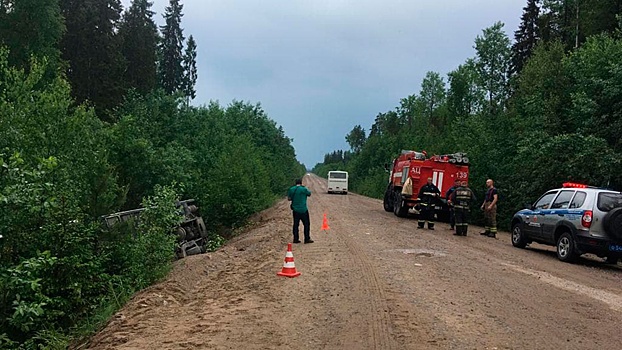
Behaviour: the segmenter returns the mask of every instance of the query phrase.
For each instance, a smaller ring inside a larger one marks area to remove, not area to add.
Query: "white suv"
[[[521,248],[532,242],[557,246],[557,257],[563,261],[570,262],[576,259],[580,254],[591,253],[606,259],[610,263],[616,263],[622,256],[622,193],[610,190],[592,187],[582,184],[564,183],[562,188],[552,189],[543,194],[533,205],[516,213],[512,220],[512,245]]]

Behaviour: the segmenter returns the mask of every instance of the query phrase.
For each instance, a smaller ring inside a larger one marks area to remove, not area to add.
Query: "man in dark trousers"
[[[453,204],[454,208],[456,231],[453,235],[463,236],[467,236],[468,226],[468,217],[471,202],[476,200],[474,193],[467,185],[467,181],[463,181],[460,186],[452,194],[449,200]]]
[[[451,197],[453,192],[460,186],[461,186],[461,181],[457,179],[456,178],[454,185],[446,192],[446,196],[445,197],[448,201],[449,211],[449,216],[450,230],[454,230],[455,224],[456,224],[454,208],[453,203],[449,201]]]
[[[288,193],[288,199],[291,203],[290,207],[293,214],[293,243],[300,243],[299,234],[299,224],[301,220],[304,227],[304,244],[315,242],[310,238],[310,220],[307,205],[307,197],[311,196],[311,191],[302,185],[302,179],[296,179],[296,185],[289,188]]]
[[[484,210],[485,220],[485,231],[480,233],[481,235],[485,235],[489,237],[496,238],[497,229],[496,216],[498,197],[498,191],[494,186],[494,182],[491,178],[486,181],[487,191],[485,197],[484,203],[481,205],[481,209]]]
[[[426,220],[427,221],[428,229],[434,230],[435,210],[436,201],[440,194],[440,190],[432,182],[432,178],[427,178],[427,184],[421,187],[418,197],[419,203],[421,210],[419,215],[418,224],[418,228],[424,228]]]

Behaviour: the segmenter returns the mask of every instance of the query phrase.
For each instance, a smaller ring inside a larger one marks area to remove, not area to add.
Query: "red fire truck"
[[[396,216],[405,217],[410,213],[418,214],[418,195],[420,188],[426,184],[428,178],[432,178],[432,182],[438,187],[441,193],[435,207],[438,219],[446,221],[449,214],[449,209],[445,195],[448,189],[454,185],[456,179],[468,181],[469,171],[469,161],[465,153],[459,153],[440,155],[436,155],[429,157],[425,151],[420,152],[416,151],[405,150],[393,161],[392,165],[386,164],[385,167],[390,173],[388,184],[384,196],[383,204],[385,211],[389,212],[393,211]],[[410,180],[407,184],[408,177]]]

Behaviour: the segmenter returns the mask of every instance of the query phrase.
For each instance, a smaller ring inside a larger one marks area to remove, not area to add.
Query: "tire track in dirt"
[[[394,344],[390,336],[390,329],[391,319],[388,310],[387,299],[385,291],[372,264],[370,263],[370,259],[359,246],[359,245],[346,237],[345,243],[357,264],[362,267],[364,273],[363,277],[369,289],[370,295],[370,304],[372,319],[371,329],[374,343],[373,349],[386,349],[390,350],[395,348]]]
[[[370,325],[370,332],[372,340],[372,345],[371,349],[385,350],[390,350],[395,349],[395,344],[391,336],[391,326],[392,322],[387,301],[388,299],[385,290],[376,270],[371,262],[371,258],[366,254],[365,250],[350,237],[345,235],[342,240],[350,256],[350,260],[361,269],[365,287],[368,291],[369,301],[369,314],[372,321]],[[330,206],[335,206],[336,201],[342,210],[352,211],[349,198],[350,195],[327,194],[327,188],[324,180],[316,176],[307,176],[311,179],[309,186],[319,198],[316,203],[325,209],[329,206],[326,202],[331,201]],[[333,219],[333,226],[337,227],[345,224],[342,219]]]

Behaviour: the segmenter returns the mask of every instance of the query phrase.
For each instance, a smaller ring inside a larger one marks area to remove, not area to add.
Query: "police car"
[[[556,246],[558,259],[570,263],[582,254],[589,253],[605,258],[607,262],[615,264],[622,256],[622,193],[606,189],[598,188],[576,183],[564,183],[562,188],[553,189],[546,192],[533,204],[529,208],[518,211],[513,217],[511,225],[512,229],[512,245],[521,249],[533,242],[549,245]]]

